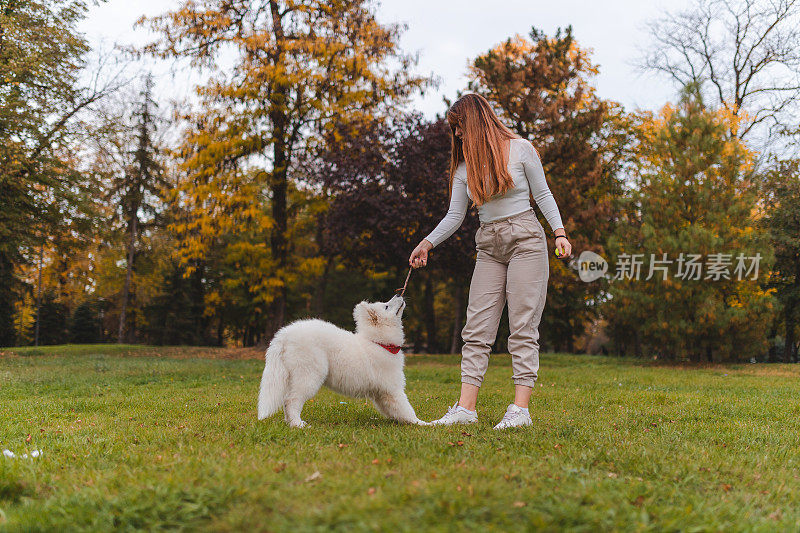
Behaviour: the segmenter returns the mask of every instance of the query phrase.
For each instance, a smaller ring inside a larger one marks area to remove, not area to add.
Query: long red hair
[[[461,162],[465,162],[467,171],[467,184],[475,204],[479,206],[496,194],[503,194],[515,185],[507,167],[510,139],[520,137],[502,123],[484,97],[474,93],[469,93],[462,96],[452,104],[446,115],[451,131],[451,158],[449,172],[449,186],[451,194],[455,170]],[[460,125],[463,140],[455,135],[456,125]]]

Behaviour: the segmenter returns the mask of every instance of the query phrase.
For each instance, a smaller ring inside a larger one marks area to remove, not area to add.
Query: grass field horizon
[[[800,526],[800,365],[750,364],[688,366],[625,358],[544,353],[531,407],[533,427],[503,432],[491,430],[513,397],[509,355],[493,355],[479,401],[479,424],[449,428],[405,426],[386,421],[369,404],[323,390],[302,412],[310,427],[301,431],[286,427],[280,415],[257,422],[254,407],[263,363],[257,350],[96,345],[0,349],[0,447],[20,455],[39,448],[43,455],[34,459],[0,457],[0,530],[104,530],[178,528],[224,531],[253,530],[461,530],[467,528],[564,530],[762,530],[797,530]],[[422,420],[438,418],[457,398],[460,376],[457,355],[413,355],[407,361],[407,393]]]

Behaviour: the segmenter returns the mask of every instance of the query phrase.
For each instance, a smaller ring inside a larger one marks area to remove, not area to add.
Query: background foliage
[[[378,23],[372,1],[269,0],[184,3],[172,11],[139,22],[153,30],[157,39],[135,52],[139,57],[183,60],[203,76],[195,101],[169,110],[159,104],[148,72],[103,80],[91,75],[90,49],[76,27],[88,8],[82,1],[3,0],[0,9],[0,345],[102,342],[246,346],[266,344],[278,326],[296,318],[316,316],[350,328],[352,306],[362,299],[387,299],[405,277],[408,254],[446,212],[450,132],[441,115],[430,120],[408,109],[409,98],[434,85],[434,79],[414,74],[415,58],[399,48],[404,25]],[[590,249],[614,263],[621,254],[667,255],[673,260],[681,253],[761,255],[759,274],[752,280],[606,279],[584,284],[568,264],[553,257],[540,342],[544,350],[600,352],[685,360],[797,360],[800,266],[797,238],[798,163],[747,141],[760,122],[771,123],[771,136],[799,131],[787,111],[794,101],[789,95],[768,120],[763,100],[738,93],[717,57],[649,65],[655,69],[700,73],[683,80],[685,89],[656,113],[626,110],[619,103],[598,97],[591,82],[600,70],[569,26],[549,36],[537,28],[497,44],[470,61],[466,90],[484,94],[507,125],[536,146],[576,254]],[[433,252],[429,267],[412,275],[406,337],[414,351],[459,352],[478,216],[472,207],[462,228]],[[793,36],[787,25],[797,9],[786,5],[776,12],[732,10],[737,20],[754,17],[752,28],[766,37],[745,41],[756,58],[779,36]],[[666,45],[680,47],[704,36],[687,32]],[[503,320],[495,349],[504,352],[507,324]],[[233,68],[220,67],[222,56],[232,60]],[[712,80],[699,74],[716,65]],[[789,54],[782,65],[796,70]],[[708,2],[697,1],[698,18]]]

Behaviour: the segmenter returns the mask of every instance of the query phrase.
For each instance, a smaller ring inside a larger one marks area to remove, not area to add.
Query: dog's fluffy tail
[[[283,344],[279,338],[274,338],[272,343],[268,347],[265,358],[266,362],[262,377],[259,394],[258,403],[258,419],[261,420],[270,416],[277,412],[283,405],[286,391],[288,374],[284,365],[282,356],[283,348]]]

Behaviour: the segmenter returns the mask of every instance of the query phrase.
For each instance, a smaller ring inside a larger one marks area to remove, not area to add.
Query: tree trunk
[[[275,221],[275,225],[272,230],[271,241],[271,250],[274,258],[277,262],[278,277],[282,279],[286,266],[287,260],[285,234],[287,226],[286,211],[286,184],[284,173],[283,181],[279,183],[280,177],[273,181],[273,217]],[[270,318],[266,335],[270,339],[285,323],[287,291],[284,280],[282,280],[282,284],[278,289],[277,293],[270,306]]]
[[[463,327],[464,301],[464,288],[457,280],[455,285],[453,306],[454,304],[454,320],[452,332],[450,351],[451,354],[460,353],[462,340],[461,333]]]
[[[131,288],[133,266],[135,250],[135,245],[138,222],[138,218],[134,213],[129,219],[128,236],[126,274],[122,297],[117,343],[121,344],[125,342],[125,332],[127,308],[129,303]]]
[[[273,259],[277,262],[278,276],[282,282],[270,307],[270,315],[265,336],[268,342],[285,323],[287,290],[283,279],[287,262],[287,245],[286,241],[287,221],[287,180],[290,144],[287,140],[289,129],[289,118],[284,110],[289,88],[278,82],[270,98],[270,117],[272,124],[273,165],[270,180],[272,212],[274,223],[270,237],[270,247]],[[269,4],[276,43],[275,49],[270,58],[274,65],[279,65],[283,63],[285,35],[278,4],[273,0]]]
[[[270,247],[273,259],[277,262],[277,276],[281,279],[282,283],[270,307],[270,319],[267,327],[266,338],[271,339],[275,332],[284,325],[286,312],[287,290],[283,279],[287,263],[287,244],[286,240],[287,222],[287,174],[288,170],[287,147],[285,140],[286,125],[287,119],[283,114],[273,114],[274,132],[275,142],[274,140],[273,169],[271,178],[272,204],[272,215],[275,224],[270,234]]]
[[[434,305],[434,289],[432,277],[429,272],[425,275],[424,295],[425,299],[424,310],[427,346],[428,353],[434,353],[438,352],[438,344],[436,338],[436,321]]]
[[[316,317],[322,318],[324,314],[324,304],[327,286],[329,279],[331,269],[333,265],[333,257],[329,256],[326,261],[322,275],[318,281],[315,289],[314,306],[313,312]]]
[[[575,353],[574,336],[571,332],[570,333],[567,337],[564,343],[567,353]]]
[[[38,347],[39,343],[41,310],[42,288],[42,277],[43,255],[43,249],[44,241],[40,245],[38,268],[37,296],[36,313],[35,336],[34,346]]]
[[[795,342],[795,324],[794,309],[795,305],[794,302],[787,302],[784,308],[785,340],[782,360],[784,363],[788,363],[792,362]]]
[[[769,342],[768,355],[767,362],[772,363],[776,362],[777,356],[777,352],[774,340],[777,334],[777,326],[776,321],[773,316],[772,323],[768,336]]]
[[[204,315],[204,291],[203,278],[205,273],[204,265],[201,261],[197,263],[192,278],[191,290],[192,312],[192,319],[194,326],[193,344],[198,345],[206,344],[206,319]]]

